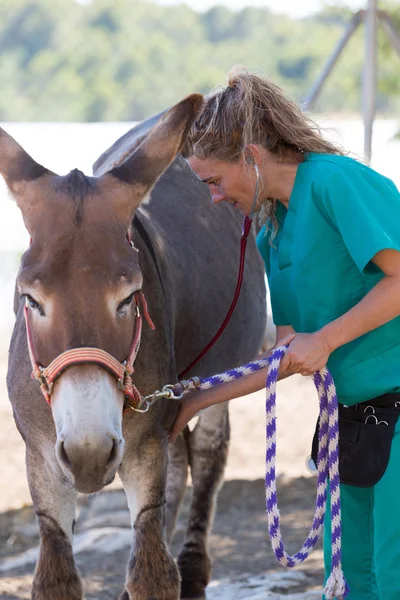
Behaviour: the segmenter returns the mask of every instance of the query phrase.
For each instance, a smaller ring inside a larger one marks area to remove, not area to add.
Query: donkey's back
[[[161,271],[169,314],[174,324],[174,345],[177,373],[181,373],[213,337],[226,315],[234,294],[239,266],[241,233],[243,218],[237,211],[224,204],[214,207],[211,202],[208,187],[200,181],[183,158],[179,156],[169,168],[156,185],[147,204],[142,206],[137,215],[149,233]],[[227,327],[220,339],[190,374],[204,376],[236,365],[253,358],[259,352],[265,332],[266,311],[265,276],[261,258],[256,249],[254,230],[249,235],[246,252],[245,273],[237,306]]]

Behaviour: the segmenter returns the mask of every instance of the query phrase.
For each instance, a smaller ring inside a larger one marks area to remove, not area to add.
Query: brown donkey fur
[[[194,94],[168,111],[142,139],[139,147],[122,158],[117,146],[108,165],[100,158],[92,178],[75,171],[62,178],[34,162],[10,136],[0,129],[0,170],[20,209],[33,242],[23,257],[17,283],[16,322],[10,349],[8,387],[16,424],[25,442],[28,481],[40,528],[41,548],[31,593],[34,600],[82,600],[83,592],[71,548],[77,492],[94,493],[108,484],[120,472],[132,517],[132,548],[123,595],[124,600],[170,600],[204,598],[211,571],[207,543],[216,495],[222,479],[228,449],[229,427],[227,406],[211,407],[200,416],[197,426],[168,448],[167,435],[177,411],[176,401],[160,400],[145,414],[130,412],[122,416],[123,398],[114,378],[98,365],[69,366],[55,384],[50,407],[45,401],[36,381],[32,380],[23,309],[26,301],[37,361],[44,366],[67,349],[86,347],[102,348],[120,361],[126,360],[133,337],[135,305],[132,293],[143,288],[156,331],[144,327],[141,346],[135,366],[135,384],[143,395],[177,380],[178,374],[209,341],[227,310],[235,284],[241,218],[227,207],[211,210],[209,194],[178,153],[187,132],[201,105],[202,97]],[[191,374],[205,376],[245,362],[257,355],[265,329],[265,295],[263,270],[252,236],[249,241],[247,270],[239,304],[223,337]],[[193,497],[186,540],[176,565],[167,549],[186,484],[188,466],[193,477]],[[125,239],[128,229],[139,252],[135,252]]]

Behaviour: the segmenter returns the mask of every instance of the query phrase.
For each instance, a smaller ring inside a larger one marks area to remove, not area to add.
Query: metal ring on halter
[[[133,406],[127,398],[125,398],[124,407],[138,413],[147,413],[151,405],[147,400],[143,399],[146,405],[145,408],[137,408]]]
[[[367,413],[369,408],[370,409],[372,410],[372,413],[370,413],[374,415],[375,413],[375,408],[373,406],[369,405],[364,409],[364,413]]]
[[[395,406],[396,409],[400,409],[400,401],[396,401],[394,406]]]
[[[148,401],[146,401],[146,405],[144,409],[137,408],[133,408],[132,406],[132,410],[139,413],[144,413],[148,412],[149,409],[151,405]]]

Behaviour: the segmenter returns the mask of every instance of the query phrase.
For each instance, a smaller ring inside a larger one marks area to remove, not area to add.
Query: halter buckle
[[[45,369],[44,367],[40,366],[39,367],[39,374],[35,375],[35,378],[39,381],[41,385],[43,385],[45,389],[48,396],[51,396],[53,391],[54,384],[53,383],[49,383],[44,373]]]

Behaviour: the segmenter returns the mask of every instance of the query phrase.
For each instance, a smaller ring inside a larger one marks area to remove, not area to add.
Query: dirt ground
[[[237,577],[243,573],[257,574],[280,570],[279,565],[273,555],[268,537],[265,512],[264,487],[264,471],[265,437],[263,392],[231,402],[232,441],[225,483],[220,493],[210,545],[214,563],[213,579]],[[316,491],[316,479],[308,474],[305,465],[317,412],[317,396],[312,383],[309,379],[296,376],[280,383],[278,387],[278,490],[284,540],[289,553],[300,549],[312,522]],[[5,364],[0,366],[0,456],[0,560],[15,557],[38,544],[37,530],[25,476],[23,443],[15,429],[5,390]],[[111,554],[82,551],[76,559],[83,576],[87,600],[115,599],[123,584],[128,547],[122,547]],[[116,482],[106,493],[81,500],[77,531],[85,531],[85,521],[100,522],[102,527],[113,526],[121,516],[123,527],[129,528],[129,517],[120,484]],[[34,566],[34,562],[2,574],[0,580],[0,599],[11,600],[30,598],[29,592]],[[300,569],[307,576],[300,586],[290,589],[290,594],[321,588],[322,577],[322,553],[319,545],[317,549]],[[182,510],[173,547],[174,556],[178,551],[183,539],[191,492],[189,487]]]

